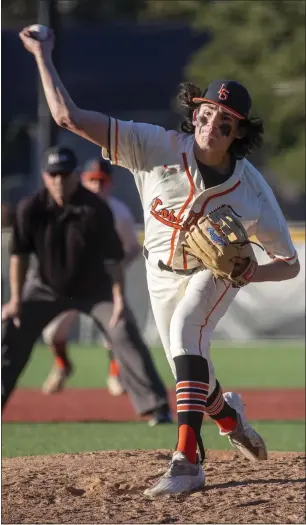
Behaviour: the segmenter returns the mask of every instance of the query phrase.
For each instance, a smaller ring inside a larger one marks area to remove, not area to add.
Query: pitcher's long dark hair
[[[258,118],[250,118],[239,121],[239,126],[245,128],[246,132],[243,138],[234,140],[229,149],[229,152],[233,154],[236,159],[243,159],[248,154],[250,154],[254,147],[260,147],[263,141],[264,127],[263,121]],[[195,127],[192,122],[193,111],[200,106],[193,102],[193,98],[202,97],[202,90],[190,82],[180,84],[178,98],[178,103],[179,109],[185,118],[184,119],[181,124],[181,131],[190,134],[194,134],[195,130]]]

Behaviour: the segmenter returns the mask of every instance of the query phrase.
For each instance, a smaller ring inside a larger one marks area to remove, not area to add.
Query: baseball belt
[[[171,267],[170,266],[165,264],[163,261],[159,260],[158,262],[158,266],[162,271],[164,270],[169,272],[174,273],[181,275],[191,275],[198,269],[196,268],[192,269],[180,270],[176,270]],[[143,246],[143,253],[144,257],[148,260],[149,256],[149,252],[145,246]]]

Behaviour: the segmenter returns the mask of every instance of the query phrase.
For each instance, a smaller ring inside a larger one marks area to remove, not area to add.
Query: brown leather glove
[[[237,218],[237,215],[230,206],[224,205],[217,208],[204,217],[200,218],[196,226],[192,226],[189,232],[186,233],[183,245],[186,252],[194,256],[201,261],[206,268],[211,270],[215,277],[229,282],[238,287],[242,287],[248,284],[251,280],[255,272],[258,265],[251,243],[243,226]]]

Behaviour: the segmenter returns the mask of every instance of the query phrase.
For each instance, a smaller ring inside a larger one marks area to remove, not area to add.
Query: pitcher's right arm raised
[[[52,52],[54,45],[54,33],[50,28],[47,38],[41,42],[32,38],[28,27],[19,34],[25,48],[35,57],[47,101],[51,114],[58,125],[100,146],[106,153],[106,157],[114,164],[119,164],[132,172],[139,171],[150,172],[154,167],[167,161],[166,154],[173,149],[176,151],[178,147],[177,140],[178,133],[174,131],[167,131],[162,127],[150,124],[121,121],[98,112],[85,110],[77,107],[64,86],[54,66],[52,59]]]
[[[30,35],[29,28],[25,28],[19,35],[26,49],[33,54],[36,60],[44,91],[50,111],[54,119],[59,126],[63,127],[100,146],[108,149],[109,145],[109,117],[101,113],[81,109],[76,106],[63,84],[54,66],[52,59],[52,52],[54,45],[54,34],[51,29],[46,40],[40,41],[33,39]]]

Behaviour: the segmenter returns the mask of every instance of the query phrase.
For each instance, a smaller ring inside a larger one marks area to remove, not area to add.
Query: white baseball
[[[49,28],[47,26],[39,24],[33,24],[28,28],[31,34],[32,37],[40,41],[44,41],[48,36],[49,32]]]

